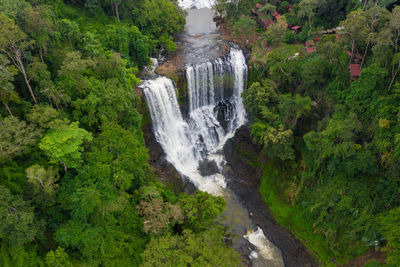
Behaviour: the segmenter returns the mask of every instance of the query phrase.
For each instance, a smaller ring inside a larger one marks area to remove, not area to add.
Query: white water
[[[199,161],[206,159],[216,161],[219,166],[224,161],[217,153],[229,138],[233,136],[235,130],[245,122],[245,110],[240,96],[244,89],[247,76],[247,67],[243,53],[238,49],[233,49],[224,59],[219,59],[213,63],[209,62],[194,67],[189,66],[187,70],[190,110],[188,119],[184,121],[179,107],[176,94],[176,89],[172,81],[165,77],[159,77],[153,80],[146,80],[141,86],[145,94],[152,118],[154,132],[156,139],[161,145],[167,155],[167,160],[173,164],[177,170],[193,182],[200,190],[219,195],[226,186],[223,176],[219,174],[205,177],[201,176],[198,170]],[[220,90],[231,85],[223,81],[215,81],[215,77],[220,78],[224,75],[231,76],[233,89],[231,94],[226,96],[214,94],[214,88]],[[223,127],[218,119],[218,110],[222,113],[227,125]],[[222,104],[222,111],[216,104]]]
[[[146,97],[153,123],[153,129],[156,139],[161,145],[167,158],[182,175],[189,179],[198,189],[214,195],[222,195],[227,202],[225,224],[241,235],[247,231],[247,235],[242,236],[255,246],[256,250],[249,254],[253,267],[276,266],[284,266],[281,253],[265,236],[261,228],[254,231],[248,229],[254,228],[248,213],[230,190],[226,188],[225,177],[219,173],[209,176],[202,176],[198,170],[199,162],[205,159],[216,162],[221,172],[225,162],[224,157],[221,151],[226,141],[233,136],[236,130],[246,122],[246,114],[241,97],[246,84],[248,71],[243,52],[238,49],[232,48],[229,54],[213,61],[186,66],[186,75],[188,86],[189,113],[184,119],[178,105],[176,88],[172,81],[164,77],[144,81],[141,86]],[[190,54],[188,63],[195,62],[207,55],[212,57],[215,51],[211,39],[216,37],[211,34],[214,30],[212,27],[205,32],[202,26],[196,27],[200,20],[193,15],[192,21],[187,22],[188,33],[195,33],[192,46],[195,51],[187,51],[186,55]],[[215,4],[215,0],[177,0],[181,7],[185,9],[194,8],[201,9],[198,15],[203,16],[205,8],[210,8]],[[192,10],[189,14],[196,15],[197,13]]]
[[[257,252],[253,250],[250,254],[250,258],[253,259],[253,266],[262,266],[265,264],[259,262],[259,255],[264,259],[269,261],[268,266],[275,267],[283,266],[281,262],[275,260],[281,257],[281,253],[265,236],[262,229],[258,226],[256,231],[249,230],[244,237],[246,239],[257,248]]]
[[[178,0],[178,4],[184,9],[189,9],[194,8],[198,9],[205,8],[210,8],[210,9],[214,6],[215,2],[215,0]]]

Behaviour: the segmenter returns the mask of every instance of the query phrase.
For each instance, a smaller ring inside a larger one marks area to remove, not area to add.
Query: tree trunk
[[[14,116],[13,115],[7,103],[3,103],[5,106],[10,116]]]
[[[355,44],[354,43],[354,39],[352,42],[352,48],[350,57],[349,62],[349,66],[351,64],[353,57],[354,52],[354,48]]]
[[[3,50],[9,57],[20,72],[23,74],[24,80],[33,99],[35,104],[37,104],[37,101],[30,84],[24,65],[22,61],[21,51],[20,50],[15,44],[9,46],[9,50]]]
[[[64,168],[65,174],[67,171],[67,165],[63,162],[61,162]]]
[[[19,67],[19,69],[23,75],[24,79],[25,82],[31,95],[33,99],[35,104],[37,104],[37,102],[36,98],[32,89],[28,78],[22,61],[19,55],[16,55],[16,59],[18,63]]]
[[[119,4],[117,3],[115,3],[115,12],[117,19],[118,23],[120,23],[119,10]]]
[[[41,45],[39,49],[39,50],[41,62],[44,63],[43,55],[43,51]]]
[[[400,31],[398,31],[396,37],[396,39],[394,45],[395,51],[395,55],[397,54],[398,50],[398,45],[397,47],[398,40],[400,36]],[[392,79],[394,75],[395,77],[394,73],[395,75],[395,65],[393,61],[392,64]]]
[[[396,76],[397,76],[399,69],[400,68],[398,68],[392,77],[389,87],[388,91],[390,92],[392,86],[394,82]]]
[[[360,68],[361,70],[366,56],[368,52],[370,41],[368,41],[365,51],[363,56],[362,61],[360,65]]]

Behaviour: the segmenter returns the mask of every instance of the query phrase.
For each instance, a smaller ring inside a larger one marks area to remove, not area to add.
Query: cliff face
[[[244,126],[237,130],[233,138],[228,141],[224,147],[224,152],[227,162],[227,164],[224,170],[227,180],[228,187],[239,197],[243,204],[248,210],[252,216],[253,223],[263,229],[265,236],[281,250],[284,262],[286,267],[311,266],[318,266],[316,259],[310,254],[305,246],[298,240],[294,236],[290,231],[284,228],[276,222],[258,189],[262,178],[262,169],[251,164],[256,160],[261,163],[266,162],[266,158],[263,155],[260,147],[252,143],[250,133],[248,128]]]

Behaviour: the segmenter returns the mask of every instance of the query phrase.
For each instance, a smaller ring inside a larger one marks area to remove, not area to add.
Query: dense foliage
[[[224,199],[200,192],[192,196],[172,191],[160,183],[148,164],[148,152],[145,146],[142,128],[142,116],[138,111],[140,100],[134,93],[135,86],[139,84],[138,71],[149,63],[149,56],[173,51],[176,47],[172,37],[183,30],[185,20],[183,12],[173,0],[111,1],[99,0],[49,1],[44,0],[28,1],[0,0],[0,261],[0,266],[166,266],[186,265],[195,266],[237,266],[240,262],[239,255],[225,242],[231,237],[217,221],[225,206]]]
[[[282,223],[293,230],[326,264],[334,260],[341,263],[360,255],[370,248],[387,252],[387,264],[400,265],[399,210],[400,203],[399,148],[400,112],[399,108],[400,90],[399,60],[400,10],[395,1],[317,1],[312,0],[290,1],[239,1],[230,2],[220,1],[218,7],[235,34],[241,34],[250,41],[255,33],[259,38],[249,46],[252,50],[249,90],[243,94],[245,104],[251,115],[251,133],[255,141],[261,145],[270,162],[265,168],[264,180],[260,189],[271,208]],[[271,19],[270,15],[275,9],[283,15],[266,30],[261,19]],[[350,75],[350,64],[356,64],[361,70],[361,75]],[[256,2],[263,5],[257,9],[260,15],[252,14],[251,9],[256,9]],[[258,25],[241,32],[236,28],[254,25]],[[300,26],[295,31],[290,28],[295,25]],[[306,50],[303,41],[308,41]]]

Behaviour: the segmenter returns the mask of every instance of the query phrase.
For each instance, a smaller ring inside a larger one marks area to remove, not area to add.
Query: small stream
[[[223,151],[223,147],[226,141],[234,136],[236,129],[246,123],[246,114],[242,101],[241,94],[246,88],[248,70],[243,52],[237,47],[230,46],[230,51],[225,53],[227,45],[220,37],[218,29],[213,21],[212,0],[179,0],[180,5],[187,10],[187,20],[184,33],[180,39],[179,45],[184,48],[181,54],[186,68],[185,72],[188,89],[188,114],[183,114],[178,104],[176,86],[170,79],[160,76],[144,81],[141,86],[146,97],[152,119],[152,127],[156,139],[163,149],[167,159],[181,174],[184,178],[188,179],[200,190],[216,195],[223,196],[226,202],[226,209],[224,213],[223,223],[230,228],[233,236],[233,247],[237,250],[242,252],[245,247],[253,266],[284,266],[281,251],[266,238],[262,229],[253,224],[249,213],[230,189],[226,188],[226,179],[222,173],[225,162]]]

